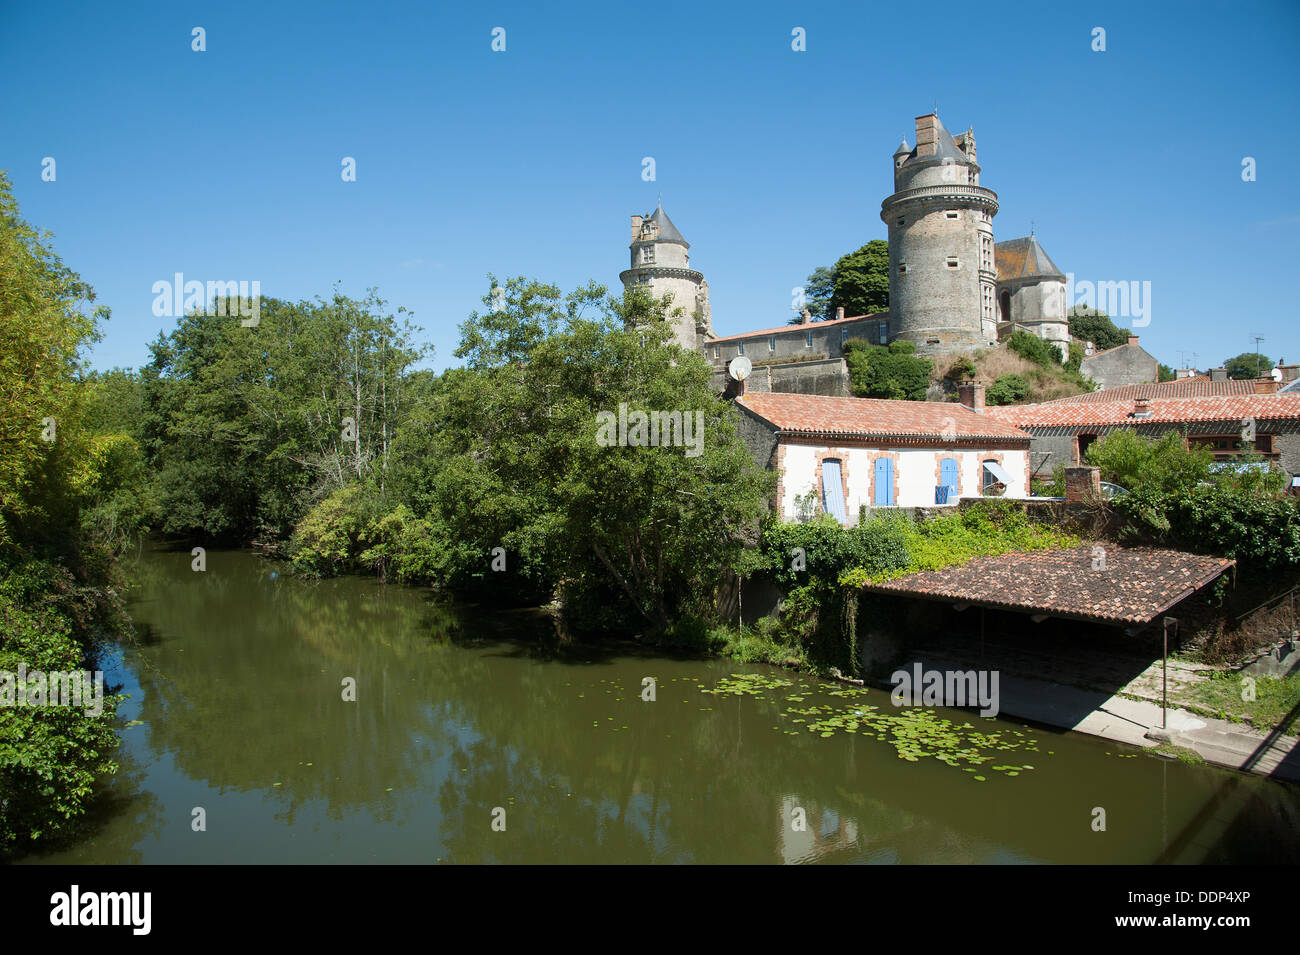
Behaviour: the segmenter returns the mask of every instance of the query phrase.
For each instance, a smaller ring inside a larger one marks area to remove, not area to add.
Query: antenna
[[[1257,373],[1256,377],[1262,377],[1262,353],[1259,352],[1260,343],[1266,339],[1262,336],[1256,334],[1254,337],[1256,358],[1257,360]]]

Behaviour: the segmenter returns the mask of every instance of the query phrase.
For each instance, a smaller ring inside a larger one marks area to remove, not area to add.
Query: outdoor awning
[[[996,462],[984,462],[983,467],[996,481],[1009,486],[1013,483],[1011,476]]]

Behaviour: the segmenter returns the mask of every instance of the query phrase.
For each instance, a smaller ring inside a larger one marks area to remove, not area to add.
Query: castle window
[[[959,218],[959,213],[956,211],[946,211],[945,214],[946,218],[954,220]]]
[[[737,347],[737,355],[744,355],[744,341],[738,342]]]
[[[806,333],[805,340],[805,348],[811,349],[813,345],[813,333],[810,331]]]
[[[901,217],[897,219],[897,225],[901,226],[905,225],[905,217]]]
[[[716,345],[713,350],[714,353],[713,356],[717,360],[720,356],[720,348]]]
[[[651,276],[647,274],[641,274],[637,276],[637,280],[638,284],[642,285],[646,285],[650,284],[651,280]]]
[[[898,266],[898,273],[902,274],[906,273],[907,269],[906,264],[900,263]]]
[[[643,264],[653,264],[655,260],[655,251],[653,245],[647,245],[642,247],[642,260]]]
[[[775,352],[776,348],[776,336],[769,336],[768,343],[769,348],[769,352]]]
[[[954,269],[959,268],[959,258],[955,256],[951,256],[947,258],[946,264],[948,268]]]
[[[887,322],[881,322],[878,327],[879,329],[879,344],[884,345],[888,344],[887,326]]]

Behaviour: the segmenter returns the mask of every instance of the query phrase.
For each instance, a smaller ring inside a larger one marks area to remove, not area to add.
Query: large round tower
[[[909,150],[905,140],[893,156],[895,192],[882,203],[881,217],[888,227],[890,270],[890,338],[913,341],[921,352],[996,344],[996,282],[992,220],[998,209],[996,193],[980,186],[973,131],[953,137],[934,114],[916,118],[916,147]]]
[[[696,350],[713,336],[707,284],[701,272],[689,268],[689,245],[664,212],[661,204],[648,216],[631,216],[630,268],[619,275],[624,286],[645,285],[656,299],[670,292],[673,298],[670,310],[677,342],[685,348]]]

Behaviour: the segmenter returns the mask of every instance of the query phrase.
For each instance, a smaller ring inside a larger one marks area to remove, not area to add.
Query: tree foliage
[[[1071,309],[1068,320],[1069,334],[1076,339],[1093,342],[1098,350],[1105,350],[1127,343],[1129,333],[1117,327],[1106,313],[1080,306]]]
[[[860,339],[850,339],[845,345],[845,354],[853,396],[861,397],[925,401],[934,364],[931,359],[916,355],[914,343],[902,340],[896,341],[887,346],[872,345]]]
[[[1224,366],[1230,379],[1250,379],[1264,377],[1268,375],[1273,366],[1271,359],[1260,353],[1243,353],[1225,360]]]

